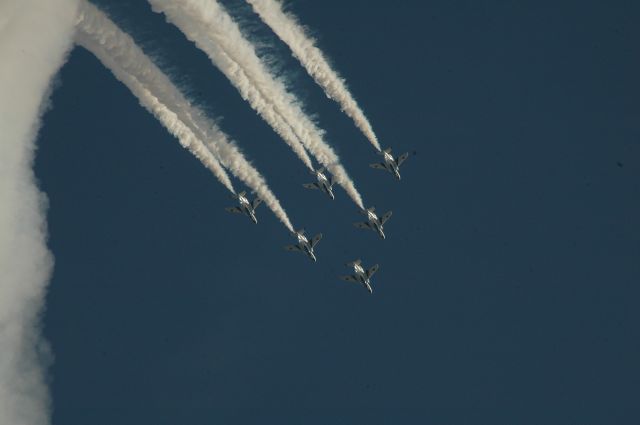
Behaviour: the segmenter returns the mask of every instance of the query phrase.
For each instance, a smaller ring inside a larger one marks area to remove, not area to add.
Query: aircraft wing
[[[385,222],[389,220],[392,215],[392,211],[389,211],[383,215],[380,220],[380,221],[383,226]]]
[[[313,237],[312,241],[311,242],[311,247],[313,248],[322,238],[322,234],[320,233]]]
[[[344,276],[340,276],[340,279],[347,281],[358,283],[358,279],[354,276],[352,275],[348,275]]]
[[[318,185],[314,183],[306,183],[308,184],[303,184],[303,188],[304,187],[308,189],[319,189]]]
[[[375,169],[379,169],[386,170],[386,168],[384,164],[380,163],[373,163],[369,165],[371,166],[370,167]]]
[[[408,152],[399,156],[396,162],[398,166],[398,167],[408,158],[409,154]]]
[[[367,278],[371,278],[376,272],[380,266],[377,264],[371,267],[371,268],[367,270],[366,275],[367,273]]]
[[[285,250],[290,251],[301,251],[300,247],[297,245],[288,245],[284,247]]]
[[[242,214],[242,210],[240,208],[236,207],[228,207],[224,209],[228,212]]]
[[[358,222],[354,223],[354,226],[360,229],[371,229],[371,227],[368,223],[362,222]]]
[[[253,202],[252,206],[254,210],[264,201],[260,198],[256,198]]]

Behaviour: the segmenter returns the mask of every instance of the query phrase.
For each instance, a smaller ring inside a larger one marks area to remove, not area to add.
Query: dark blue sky
[[[301,424],[638,423],[640,337],[638,308],[640,273],[640,51],[640,6],[633,2],[604,2],[410,1],[394,2],[324,0],[290,2],[292,11],[309,27],[369,117],[383,145],[417,153],[406,162],[401,183],[367,165],[378,158],[366,140],[241,1],[225,1],[290,80],[309,113],[315,116],[369,205],[394,212],[384,241],[351,225],[361,218],[344,192],[338,189],[335,203],[300,186],[311,178],[297,159],[199,50],[141,1],[98,1],[211,116],[223,116],[221,124],[268,180],[296,226],[323,233],[317,264],[281,248],[293,240],[266,207],[259,210],[259,225],[224,211],[232,203],[223,187],[85,50],[73,50],[40,133],[35,171],[49,199],[49,244],[57,260],[44,315],[44,332],[55,352],[52,375],[53,424]],[[373,282],[374,295],[337,278],[349,271],[342,263],[358,258],[382,265]]]

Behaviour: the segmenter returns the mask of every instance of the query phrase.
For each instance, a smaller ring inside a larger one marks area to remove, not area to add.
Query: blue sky
[[[334,201],[300,186],[312,178],[279,137],[257,116],[205,56],[144,2],[96,1],[153,56],[167,73],[231,135],[278,195],[295,226],[326,235],[317,247],[318,263],[281,249],[293,240],[276,218],[262,206],[258,225],[223,210],[233,204],[225,190],[86,50],[75,49],[62,71],[39,137],[35,172],[49,198],[49,241],[56,263],[44,317],[44,333],[56,353],[52,372],[53,424],[257,423],[269,419],[283,423],[490,423],[634,423],[640,369],[637,301],[640,272],[639,100],[638,6],[594,1],[541,5],[535,2],[404,1],[392,7],[382,2],[324,0],[290,2],[290,9],[308,26],[367,114],[383,146],[414,153],[405,164],[401,183],[367,166],[378,159],[372,147],[242,1],[224,2],[270,55],[336,150],[368,205],[394,212],[384,241],[351,225],[360,219],[355,206],[340,189]],[[374,295],[337,277],[350,271],[342,264],[356,258],[381,266],[373,281]]]

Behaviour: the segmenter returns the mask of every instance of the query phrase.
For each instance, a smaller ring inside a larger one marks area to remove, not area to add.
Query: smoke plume
[[[343,112],[353,120],[356,125],[375,148],[379,151],[381,150],[378,140],[368,120],[346,86],[344,81],[332,68],[322,53],[315,45],[314,40],[305,33],[304,29],[291,14],[284,14],[281,4],[278,0],[246,0],[260,17],[291,50],[293,54],[312,77],[318,85],[322,87],[328,97],[336,101],[340,106]]]
[[[64,62],[72,41],[77,2],[73,0],[5,0],[0,3],[0,284],[0,423],[10,425],[44,425],[49,423],[49,395],[46,383],[46,368],[51,359],[47,343],[41,338],[39,320],[42,313],[46,288],[52,274],[53,258],[46,245],[47,234],[46,219],[47,197],[38,190],[32,168],[35,150],[35,143],[43,113],[48,106],[52,79]]]

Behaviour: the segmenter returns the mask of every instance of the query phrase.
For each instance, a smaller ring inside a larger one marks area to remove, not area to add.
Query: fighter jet
[[[332,200],[335,199],[332,189],[333,184],[334,185],[335,181],[332,176],[329,180],[326,176],[324,167],[310,173],[317,177],[317,183],[311,183],[303,184],[304,187],[308,189],[319,189],[326,193]]]
[[[242,214],[246,214],[253,222],[257,224],[257,219],[255,215],[255,209],[263,202],[261,198],[257,198],[251,203],[246,196],[246,192],[242,192],[232,196],[233,199],[237,199],[239,203],[239,207],[228,207],[224,209],[227,211],[233,213]]]
[[[387,212],[379,219],[375,213],[375,209],[376,208],[372,207],[366,210],[361,210],[361,213],[367,216],[368,222],[358,222],[354,223],[354,226],[360,229],[368,229],[376,231],[383,240],[385,237],[383,226],[387,220],[388,221],[392,214],[392,210]]]
[[[293,245],[288,245],[283,248],[289,251],[299,251],[303,252],[308,256],[314,261],[317,261],[314,252],[314,248],[321,239],[322,235],[321,233],[314,236],[310,242],[305,235],[305,229],[300,229],[292,234],[297,238],[297,244]]]
[[[409,154],[408,152],[403,154],[396,158],[394,158],[391,152],[391,147],[377,153],[383,156],[384,161],[380,163],[376,163],[370,164],[370,167],[377,169],[387,170],[388,171],[395,176],[397,180],[400,180],[401,178],[399,171],[400,165],[408,158]]]
[[[354,262],[346,264],[346,266],[355,268],[354,269],[355,274],[343,276],[339,277],[343,280],[359,283],[364,287],[372,294],[372,288],[370,282],[370,278],[375,274],[379,267],[377,263],[369,269],[365,271],[361,264],[361,260],[357,258]]]

